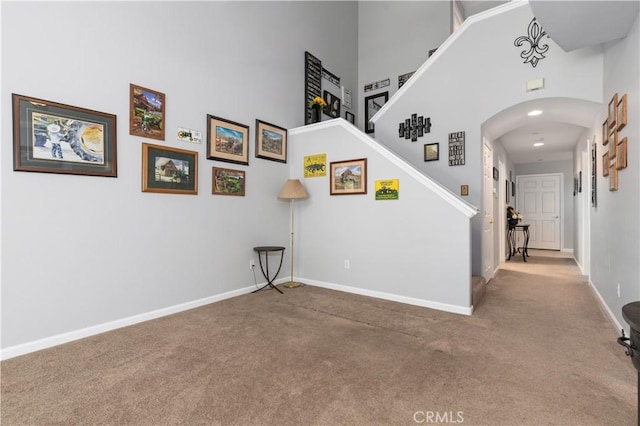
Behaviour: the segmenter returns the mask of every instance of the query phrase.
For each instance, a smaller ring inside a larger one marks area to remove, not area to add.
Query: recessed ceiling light
[[[536,147],[542,146],[545,144],[542,142],[536,142],[538,143],[534,143],[533,146]]]
[[[542,110],[533,110],[528,113],[528,116],[536,116],[542,114]]]

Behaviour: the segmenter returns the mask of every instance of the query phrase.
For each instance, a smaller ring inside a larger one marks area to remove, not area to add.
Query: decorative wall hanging
[[[622,130],[627,124],[627,96],[625,93],[621,98],[617,104],[617,115],[616,113],[617,129],[618,131]]]
[[[594,134],[593,142],[591,148],[591,203],[592,207],[597,207],[597,149],[596,138]]]
[[[367,84],[364,87],[364,92],[372,91],[386,87],[390,85],[390,79],[388,78],[386,79],[375,82]]]
[[[608,118],[607,118],[609,129],[614,129],[616,128],[617,120],[616,108],[618,103],[618,95],[619,94],[615,93],[610,101],[608,105]]]
[[[374,133],[375,129],[374,123],[370,121],[373,116],[377,113],[388,100],[388,92],[384,92],[379,94],[369,96],[365,98],[365,133]]]
[[[378,180],[374,182],[375,194],[375,200],[399,200],[399,179],[391,179],[389,180]]]
[[[178,141],[198,144],[202,144],[202,132],[192,129],[190,129],[178,126],[176,135]]]
[[[232,169],[213,167],[212,170],[212,194],[216,195],[245,196],[246,180],[244,171]]]
[[[198,152],[144,143],[142,145],[142,191],[146,192],[163,193],[184,194],[197,195],[198,160]]]
[[[461,192],[460,190],[461,196],[468,196],[469,194],[469,185],[461,185]]]
[[[305,52],[305,124],[313,123],[312,118],[312,113],[310,105],[315,97],[321,97],[322,93],[321,94],[322,65],[321,61],[309,52]]]
[[[432,143],[430,144],[425,144],[424,147],[424,161],[438,161],[439,159],[439,143]]]
[[[465,134],[464,130],[459,132],[449,133],[449,166],[465,165]]]
[[[616,163],[616,169],[620,170],[627,167],[627,137],[625,137],[617,144]]]
[[[411,118],[405,119],[405,121],[399,124],[399,138],[411,139],[412,142],[415,142],[426,133],[430,133],[431,125],[430,117],[425,118],[422,116],[417,117],[417,114],[412,114]]]
[[[528,25],[528,35],[517,37],[514,41],[515,46],[519,47],[526,43],[530,46],[527,50],[523,50],[520,54],[521,58],[525,59],[524,63],[530,63],[535,68],[540,60],[545,58],[545,54],[549,49],[549,44],[541,44],[542,38],[548,35],[537,22],[535,16]]]
[[[249,126],[210,115],[207,115],[207,159],[215,160],[247,165],[249,164],[248,156],[249,130]]]
[[[367,194],[367,158],[335,162],[330,162],[330,195],[342,195]]]
[[[352,93],[351,89],[346,88],[343,86],[341,87],[341,91],[342,105],[346,108],[351,108],[352,106]]]
[[[287,162],[287,129],[283,128],[279,126],[256,119],[255,130],[256,128],[255,145],[255,157],[285,163]]]
[[[322,68],[322,78],[328,81],[339,88],[340,88],[340,78],[324,68]]]
[[[404,74],[398,76],[398,88],[401,88],[415,72],[414,70],[413,72],[411,72]]]
[[[325,89],[323,97],[327,105],[322,112],[332,118],[336,118],[340,117],[341,106],[341,102],[339,97],[326,90]]]
[[[609,175],[609,168],[610,162],[609,155],[608,151],[604,153],[602,157],[603,177],[608,177]]]
[[[306,178],[319,177],[326,176],[326,168],[327,162],[326,157],[326,153],[321,154],[317,154],[313,155],[305,156],[303,160],[304,168],[304,177]]]
[[[610,191],[618,191],[618,171],[627,167],[627,137],[622,138],[618,143],[619,137],[618,132],[626,126],[627,122],[627,95],[624,94],[620,97],[615,92],[608,104],[607,113],[607,119],[603,124],[602,128],[603,136],[603,145],[608,145],[608,149],[603,156],[603,176],[609,176],[609,187]]]
[[[352,124],[356,125],[355,124],[355,117],[353,113],[346,111],[345,114],[345,119]]]
[[[493,167],[493,179],[496,181],[500,180],[499,179],[499,172],[497,168],[495,167]]]
[[[117,177],[116,131],[116,115],[86,109],[34,98],[13,94],[14,170],[36,172]]]
[[[131,135],[140,136],[164,141],[165,137],[164,125],[165,121],[165,96],[163,93],[132,84],[130,84],[130,123],[129,130]]]

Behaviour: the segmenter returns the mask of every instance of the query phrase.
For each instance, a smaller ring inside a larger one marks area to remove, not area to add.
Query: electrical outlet
[[[255,261],[252,259],[251,258],[249,262],[250,266],[250,269],[253,269],[255,266]]]
[[[620,298],[620,283],[617,283],[617,297]]]
[[[347,260],[344,260],[344,268],[346,269],[350,269],[350,262],[347,258]]]

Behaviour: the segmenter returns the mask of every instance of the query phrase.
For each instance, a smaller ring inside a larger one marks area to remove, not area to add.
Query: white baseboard
[[[465,307],[409,297],[359,288],[337,284],[305,279],[303,278],[299,280],[305,283],[305,284],[335,290],[387,300],[444,311],[464,315],[472,315],[473,311],[473,306]]]
[[[589,284],[597,296],[602,306],[605,310],[609,316],[612,322],[612,325],[616,327],[616,330],[619,336],[621,330],[624,328],[629,332],[629,327],[624,327],[620,324],[618,320],[611,310],[595,286],[589,278]]]
[[[574,253],[574,249],[564,248],[560,250],[562,251],[560,252],[569,253]]]
[[[77,340],[120,328],[155,319],[180,312],[192,309],[212,303],[246,294],[256,290],[257,286],[251,286],[200,299],[152,311],[73,331],[9,347],[0,351],[0,361],[29,353]],[[285,279],[283,280],[277,280],[276,283],[288,281]],[[258,284],[260,287],[266,283]]]

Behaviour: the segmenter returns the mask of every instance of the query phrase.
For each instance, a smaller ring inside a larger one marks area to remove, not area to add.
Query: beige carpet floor
[[[8,425],[402,425],[433,422],[478,425],[636,425],[636,371],[616,341],[617,334],[572,260],[533,255],[527,264],[519,259],[506,263],[488,286],[486,297],[473,316],[464,316],[308,286],[284,290],[285,294],[265,290],[1,362],[1,422]]]

